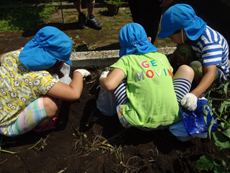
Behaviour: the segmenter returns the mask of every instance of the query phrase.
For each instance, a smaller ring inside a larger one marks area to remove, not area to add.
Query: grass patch
[[[91,29],[87,27],[87,29],[84,29],[83,33],[86,34],[90,34],[91,30]]]
[[[95,39],[96,39],[96,35],[94,34],[93,33],[90,37],[90,38]]]
[[[164,39],[165,43],[172,43],[172,40],[170,38],[166,38]]]
[[[112,23],[110,21],[110,19],[106,18],[102,19],[104,20],[108,23]]]
[[[109,30],[111,30],[112,27],[109,25],[107,25],[103,26]]]
[[[106,43],[104,42],[108,39],[104,38],[102,38],[99,40],[103,43]]]
[[[49,15],[57,9],[57,7],[47,6],[49,7],[41,6],[36,6],[34,7],[30,7],[24,8],[20,7],[14,8],[9,8],[1,9],[0,18],[1,18],[0,23],[0,31],[12,31],[14,32],[22,30],[26,30],[35,28],[38,24],[42,22],[51,16]]]
[[[166,45],[166,43],[164,41],[160,42],[155,41],[154,45],[156,46],[154,47],[165,47]]]
[[[68,19],[68,22],[76,22],[76,17],[72,17]]]

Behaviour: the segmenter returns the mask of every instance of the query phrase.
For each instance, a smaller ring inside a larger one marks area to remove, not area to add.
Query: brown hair
[[[173,34],[175,34],[181,32],[181,28],[180,30],[176,30]]]
[[[53,66],[46,70],[52,75],[57,74],[60,78],[60,75],[63,75],[60,70],[61,68],[61,64],[62,66],[63,61],[61,61],[57,60],[55,64]]]

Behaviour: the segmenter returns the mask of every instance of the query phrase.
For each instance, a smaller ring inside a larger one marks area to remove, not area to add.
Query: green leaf
[[[225,168],[221,165],[216,165],[214,173],[229,173],[229,170],[223,169]]]
[[[201,156],[197,162],[195,167],[197,168],[195,169],[210,171],[215,169],[215,163],[212,157],[208,155],[203,155],[205,156]]]
[[[208,90],[205,95],[207,99],[208,101],[210,97],[211,90]]]
[[[227,98],[227,92],[229,83],[228,81],[225,85],[224,83],[224,92]]]
[[[213,124],[217,121],[212,117],[210,124],[208,128],[208,133],[210,140],[211,138],[211,131]]]
[[[228,117],[228,115],[224,115],[223,118],[226,120]]]
[[[203,105],[203,110],[202,108],[203,114],[206,116],[203,117],[206,125],[207,125],[207,116],[209,112],[206,108],[206,106],[209,106],[207,105]]]
[[[216,132],[213,133],[213,138],[214,138],[216,146],[220,147],[220,149],[226,148],[230,148],[230,143],[229,139],[224,136],[223,134]]]
[[[229,171],[225,170],[222,166],[218,165],[219,166],[216,166],[214,173],[229,173]]]
[[[223,166],[225,167],[229,167],[230,165],[230,161],[222,161]]]
[[[221,132],[223,133],[223,134],[229,138],[230,138],[230,128],[227,129]]]
[[[224,111],[225,113],[227,109],[230,105],[230,102],[228,101],[223,101],[220,106],[218,110],[220,113],[221,115]],[[228,98],[228,100],[229,100],[229,99]]]
[[[225,126],[226,128],[226,123],[222,122],[221,121],[220,126],[222,129],[226,129]]]
[[[224,117],[224,118],[228,123],[225,122],[221,122],[220,125],[220,126],[223,130],[226,129],[230,128],[230,125],[228,124],[229,122],[230,124],[230,119],[228,119]]]

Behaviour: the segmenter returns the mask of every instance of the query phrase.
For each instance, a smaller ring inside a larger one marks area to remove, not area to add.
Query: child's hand
[[[110,71],[103,71],[101,74],[100,78],[99,79],[107,77],[107,76],[109,72]]]
[[[181,105],[190,111],[194,111],[196,109],[197,105],[197,98],[194,94],[190,93],[187,94],[183,97],[181,101]]]
[[[88,71],[84,69],[78,69],[74,71],[74,73],[77,72],[81,73],[83,77],[86,77],[90,75],[91,73]]]

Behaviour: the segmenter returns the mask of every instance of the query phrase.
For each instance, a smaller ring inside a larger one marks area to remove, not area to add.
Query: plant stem
[[[211,106],[208,102],[208,104],[209,106],[215,115],[223,121],[229,125],[230,125],[230,123],[229,123],[215,112],[215,111]]]
[[[37,143],[32,146],[33,147],[28,148],[28,150],[35,148],[41,141],[46,141],[49,136],[48,134],[47,137],[45,139],[41,138]]]
[[[225,99],[215,98],[209,98],[209,100],[220,101],[225,101],[230,102],[230,100],[229,99]]]
[[[7,151],[9,150],[2,150],[1,148],[0,152],[3,152],[12,154],[16,154],[18,152]]]

